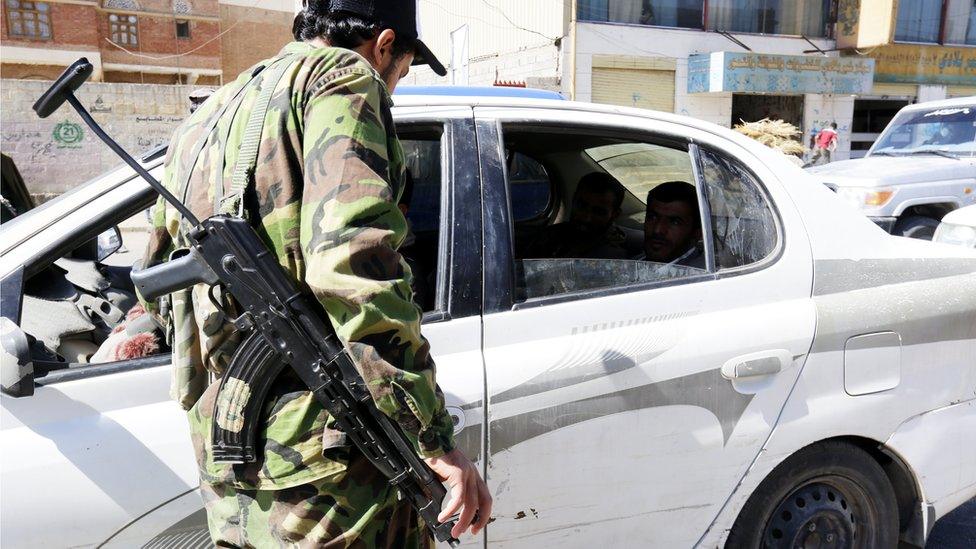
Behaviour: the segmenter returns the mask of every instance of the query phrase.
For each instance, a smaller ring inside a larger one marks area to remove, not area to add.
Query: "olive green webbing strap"
[[[207,122],[204,134],[195,144],[191,152],[191,163],[182,175],[180,186],[180,194],[182,203],[187,204],[187,196],[189,189],[189,183],[198,160],[204,148],[210,140],[209,137],[212,133],[226,112],[232,105],[239,104],[243,99],[244,93],[259,74],[263,73],[263,66],[253,71],[250,79],[241,86],[235,93],[233,97],[214,113]]]
[[[282,77],[298,54],[293,54],[275,61],[262,78],[261,90],[251,112],[243,136],[234,170],[230,193],[220,200],[220,213],[227,214],[238,217],[244,217],[243,203],[243,195],[249,183],[253,181],[256,166],[259,147],[267,113],[273,93]]]

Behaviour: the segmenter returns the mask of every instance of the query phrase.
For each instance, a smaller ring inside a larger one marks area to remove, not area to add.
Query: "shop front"
[[[764,118],[781,119],[798,127],[804,132],[804,143],[808,145],[807,136],[833,122],[837,122],[841,137],[837,157],[846,158],[848,137],[850,133],[853,114],[853,95],[870,93],[874,70],[874,60],[863,58],[764,54],[722,51],[689,56],[687,89],[688,95],[705,96],[731,93],[731,123],[750,122]]]

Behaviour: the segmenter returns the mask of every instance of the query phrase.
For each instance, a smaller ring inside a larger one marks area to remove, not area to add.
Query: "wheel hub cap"
[[[856,517],[845,496],[833,486],[817,483],[802,487],[791,494],[779,505],[771,519],[764,536],[765,547],[778,548],[816,549],[823,548],[846,548],[853,547],[856,534]]]

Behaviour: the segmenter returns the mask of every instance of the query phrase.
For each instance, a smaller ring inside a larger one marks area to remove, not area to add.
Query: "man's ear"
[[[384,29],[376,36],[372,50],[373,57],[379,67],[384,68],[392,62],[393,52],[393,44],[396,38],[395,30],[390,29]]]

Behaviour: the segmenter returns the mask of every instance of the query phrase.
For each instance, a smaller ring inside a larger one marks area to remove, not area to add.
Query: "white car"
[[[416,186],[409,213],[416,239],[409,249],[440,382],[455,420],[458,444],[481,468],[495,497],[494,520],[468,547],[708,547],[802,546],[823,540],[839,547],[893,547],[900,540],[920,548],[935,521],[976,494],[976,250],[894,238],[851,209],[840,208],[837,196],[774,150],[718,126],[671,114],[553,100],[409,95],[398,97],[394,115]],[[144,213],[155,193],[128,169],[118,169],[13,220],[0,228],[5,352],[0,440],[3,547],[204,544],[207,540],[185,415],[168,396],[168,354],[108,363],[90,363],[95,350],[132,302],[125,269],[97,261],[112,249],[113,226]],[[530,258],[524,250],[547,226],[567,219],[578,179],[591,172],[609,172],[627,188],[617,224],[626,251],[637,257],[643,249],[644,196],[662,181],[685,181],[699,194],[703,268],[630,260]],[[145,163],[159,176],[159,159]]]
[[[933,241],[938,242],[959,245],[971,248],[976,248],[976,205],[972,205],[950,212],[943,217],[933,236]]]
[[[912,104],[901,109],[884,130],[863,158],[838,161],[809,168],[808,171],[850,205],[892,234],[927,240],[931,239],[940,219],[950,211],[976,203],[976,97],[971,96]]]

